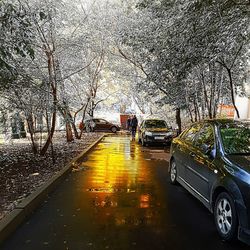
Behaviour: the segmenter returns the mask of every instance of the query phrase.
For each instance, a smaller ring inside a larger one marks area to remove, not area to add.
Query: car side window
[[[188,142],[192,142],[194,138],[197,134],[199,131],[201,127],[201,125],[200,124],[196,124],[194,125],[189,129],[188,129],[186,133],[183,134],[181,138]]]
[[[107,123],[106,120],[101,119],[100,118],[99,123],[106,124]]]
[[[214,132],[212,126],[208,124],[206,124],[201,128],[200,132],[195,139],[195,146],[200,147],[198,148],[203,149],[203,146],[206,145],[210,150],[214,148],[214,142],[215,144],[214,137]]]

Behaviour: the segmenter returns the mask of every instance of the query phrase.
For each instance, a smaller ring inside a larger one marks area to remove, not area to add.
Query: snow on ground
[[[81,152],[99,138],[103,135],[99,133],[95,133],[83,134],[82,140],[76,140],[70,143],[67,143],[65,137],[65,133],[56,133],[53,144],[55,153],[56,163],[53,165],[50,149],[45,156],[35,155],[32,152],[30,143],[28,139],[22,139],[14,140],[9,144],[0,143],[0,219],[15,208],[16,204],[26,197],[40,186],[47,180],[51,178],[54,174],[61,170],[71,159]]]

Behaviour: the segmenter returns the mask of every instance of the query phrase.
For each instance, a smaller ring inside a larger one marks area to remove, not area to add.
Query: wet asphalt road
[[[196,250],[217,249],[221,250],[226,249],[249,249],[249,247],[239,242],[227,244],[221,241],[217,234],[213,221],[213,217],[204,206],[180,186],[174,186],[169,183],[167,170],[168,164],[168,149],[156,147],[144,148],[136,142],[131,142],[129,137],[114,136],[105,138],[85,160],[81,166],[81,170],[73,172],[51,195],[41,208],[36,211],[27,222],[20,227],[16,232],[0,249],[9,250],[28,250],[51,249],[56,250],[67,249],[78,250],[93,249],[102,250],[109,249],[113,250],[144,249],[154,250],[163,249],[185,249]]]

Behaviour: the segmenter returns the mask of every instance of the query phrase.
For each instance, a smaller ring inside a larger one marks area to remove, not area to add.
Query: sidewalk
[[[74,165],[78,160],[83,158],[104,136],[100,133],[97,137],[92,135],[91,144],[85,143],[85,148],[80,155],[79,155],[72,159],[73,153],[71,157],[72,161],[65,165],[60,171],[57,171],[41,185],[36,187],[35,191],[34,191],[27,197],[21,200],[22,201],[15,204],[15,208],[4,217],[0,222],[0,243],[10,235],[32,212],[46,199],[48,194],[55,188],[55,186],[63,180],[71,170]]]

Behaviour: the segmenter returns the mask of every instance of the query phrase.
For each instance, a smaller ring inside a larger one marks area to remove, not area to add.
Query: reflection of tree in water
[[[250,153],[250,129],[247,127],[230,127],[228,128],[222,128],[221,130],[221,134],[224,147],[226,153],[231,154],[246,153]]]
[[[115,198],[110,196],[105,196],[104,198],[100,197],[95,197],[95,199],[93,201],[94,206],[97,207],[117,207],[118,203],[117,205],[117,201],[112,200]]]

